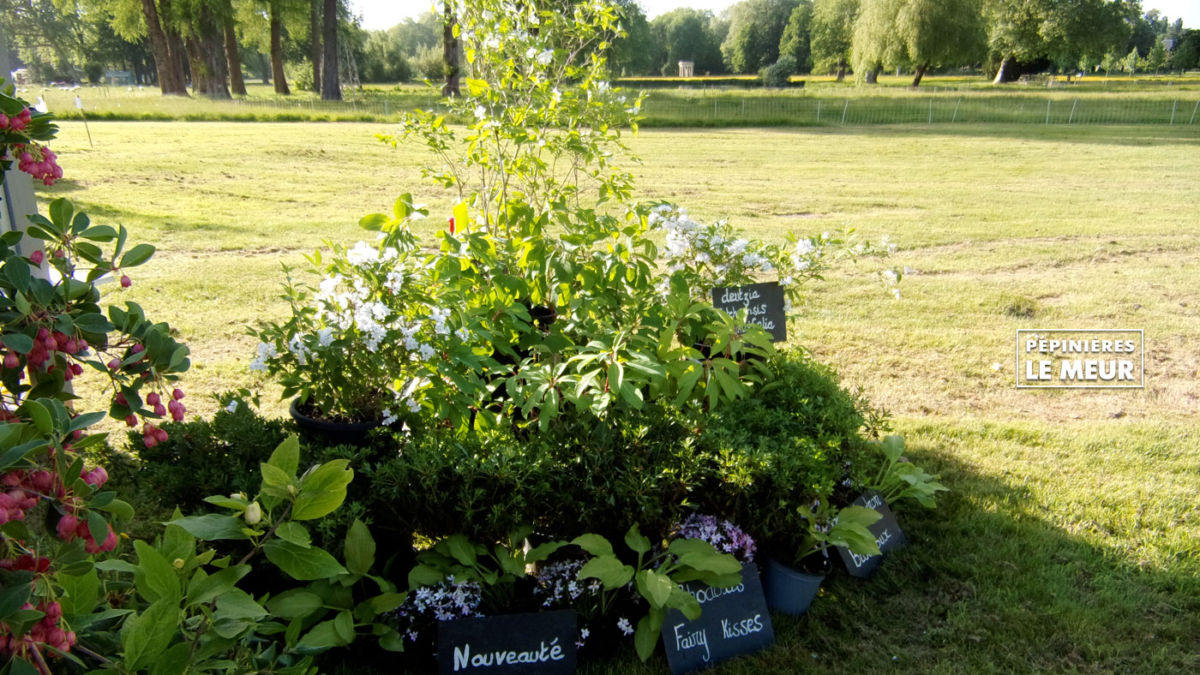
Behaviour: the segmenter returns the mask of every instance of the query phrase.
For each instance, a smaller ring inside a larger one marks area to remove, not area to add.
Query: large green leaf
[[[347,573],[346,569],[327,552],[315,546],[304,548],[280,539],[271,539],[264,544],[263,550],[270,561],[294,579],[304,581],[328,578]]]
[[[267,463],[282,470],[289,476],[295,476],[299,465],[299,441],[297,436],[293,435],[281,442],[272,453]]]
[[[208,514],[201,516],[189,516],[172,520],[169,524],[180,527],[198,539],[210,541],[216,540],[239,539],[247,539],[248,535],[243,532],[244,526],[242,519],[232,516],[217,514]]]
[[[634,568],[621,562],[615,556],[605,555],[596,557],[589,561],[579,570],[579,579],[596,578],[601,582],[606,590],[612,590],[625,585],[633,578]]]
[[[356,518],[350,527],[346,538],[344,551],[347,569],[352,573],[360,576],[367,574],[374,563],[376,545],[366,525]]]
[[[267,607],[273,615],[286,619],[304,618],[321,608],[323,604],[321,597],[315,593],[304,589],[294,589],[285,592],[273,598],[267,602]]]
[[[224,619],[232,620],[245,619],[255,620],[267,616],[268,612],[246,592],[236,588],[233,588],[216,597],[216,610],[214,617],[219,620]]]
[[[349,469],[349,460],[339,459],[321,465],[303,477],[300,482],[300,491],[295,500],[291,515],[294,520],[308,520],[322,517],[336,510],[345,500],[347,486],[353,478],[353,470]]]
[[[236,565],[206,576],[198,571],[189,583],[187,591],[187,605],[192,606],[207,603],[218,596],[233,589],[238,581],[252,570],[249,565]]]
[[[613,550],[611,545],[606,538],[597,534],[588,533],[578,536],[570,543],[578,546],[594,556],[609,555],[613,555]]]
[[[675,585],[669,577],[656,571],[646,569],[637,573],[636,584],[639,593],[648,600],[652,607],[661,608],[665,607]]]
[[[644,662],[651,656],[657,644],[664,615],[663,610],[651,608],[650,612],[639,620],[635,633],[635,648],[640,659]]]
[[[134,578],[135,584],[140,595],[147,601],[152,603],[161,599],[169,600],[172,604],[177,605],[181,596],[180,581],[177,571],[169,561],[154,547],[141,540],[134,540],[134,547],[138,556],[138,568]]]
[[[144,613],[128,618],[121,631],[121,642],[125,657],[125,665],[131,672],[143,667],[164,652],[177,632],[180,615],[177,599],[163,598],[151,604]]]

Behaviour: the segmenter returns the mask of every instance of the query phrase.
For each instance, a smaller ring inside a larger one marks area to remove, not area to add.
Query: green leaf
[[[652,608],[648,614],[640,619],[635,632],[635,647],[640,660],[646,662],[655,650],[659,637],[664,614],[662,610]]]
[[[411,569],[408,576],[408,580],[410,588],[418,588],[424,586],[432,586],[442,582],[445,578],[445,574],[442,570],[428,565],[418,564]]]
[[[651,543],[649,539],[640,533],[639,526],[635,523],[628,531],[625,536],[625,542],[628,547],[635,552],[641,554],[645,554],[651,550]]]
[[[114,330],[113,324],[100,314],[87,313],[74,317],[74,322],[77,328],[86,333],[103,334]]]
[[[370,231],[380,231],[391,220],[387,215],[380,213],[375,213],[362,217],[359,222],[360,227]]]
[[[8,673],[10,675],[43,675],[41,671],[23,657],[12,658],[10,662]]]
[[[273,452],[267,463],[274,467],[279,468],[290,477],[295,477],[299,464],[299,441],[297,436],[294,435],[289,437],[280,443]]]
[[[679,564],[688,566],[698,570],[720,574],[738,573],[741,569],[741,565],[733,556],[719,552],[708,542],[698,539],[676,539],[670,543],[669,551],[677,557]]]
[[[606,590],[613,590],[625,585],[633,578],[634,568],[621,562],[613,555],[602,555],[594,558],[586,563],[580,570],[578,575],[580,579],[596,578],[603,584]]]
[[[53,434],[53,419],[48,409],[36,400],[26,400],[21,407],[21,411],[25,413],[30,418],[38,432],[47,436]]]
[[[252,570],[249,565],[236,565],[206,576],[199,572],[189,582],[187,592],[187,606],[193,606],[207,603],[218,596],[235,588],[237,582]]]
[[[100,225],[96,225],[88,228],[81,232],[79,236],[84,239],[88,239],[94,241],[106,242],[111,241],[117,237],[117,231],[110,226]]]
[[[597,534],[588,533],[578,536],[570,543],[578,546],[594,556],[608,555],[610,556],[614,554],[612,547],[608,540],[602,536]]]
[[[282,469],[269,463],[260,463],[260,470],[263,478],[262,487],[263,491],[268,495],[280,498],[285,498],[291,494],[288,489],[293,483],[294,479],[294,474],[289,474]]]
[[[488,82],[484,80],[472,78],[464,78],[464,80],[472,97],[478,97],[490,89],[490,86]]]
[[[285,592],[273,598],[267,602],[267,607],[273,615],[286,619],[305,618],[322,607],[323,602],[320,596],[310,591],[303,589],[294,589]]]
[[[352,619],[348,612],[341,612],[336,618],[322,622],[313,627],[298,643],[297,648],[306,651],[323,651],[330,648],[348,645],[354,640]],[[349,633],[347,636],[346,625],[348,619],[350,623]]]
[[[308,520],[322,517],[336,510],[345,500],[347,486],[353,478],[353,470],[349,469],[349,461],[344,459],[331,461],[318,467],[300,479],[300,491],[295,500],[292,511],[292,518],[296,520]]]
[[[636,577],[636,585],[639,593],[648,600],[652,607],[664,608],[675,585],[671,579],[665,575],[652,570],[641,570]]]
[[[276,536],[284,540],[303,548],[307,548],[311,546],[311,536],[306,528],[298,523],[289,521],[280,525],[275,532]]]
[[[67,198],[57,198],[51,202],[49,209],[50,217],[57,233],[61,234],[65,233],[74,212],[73,204]]]
[[[463,565],[468,566],[472,566],[476,563],[477,557],[476,551],[474,546],[464,535],[456,534],[447,538],[442,542],[449,554],[453,558]]]
[[[280,539],[271,539],[264,544],[263,549],[268,559],[280,569],[294,579],[304,581],[328,578],[347,573],[346,569],[327,552],[317,547],[304,548]]]
[[[132,506],[126,502],[116,499],[106,505],[101,507],[94,507],[109,513],[121,521],[128,521],[133,519],[134,515],[134,510]]]
[[[179,577],[176,570],[168,560],[156,549],[142,540],[134,540],[134,547],[138,556],[138,568],[134,578],[135,584],[140,595],[147,601],[152,603],[160,599],[169,600],[173,605],[178,605],[181,593]]]
[[[64,615],[90,615],[99,600],[100,581],[96,570],[92,569],[88,573],[76,576],[64,574],[59,574],[56,579],[63,592],[58,598]]]
[[[216,611],[214,615],[216,619],[236,620],[243,619],[255,620],[267,616],[268,612],[246,592],[236,588],[233,588],[216,597]]]
[[[173,520],[168,523],[180,527],[198,539],[209,541],[220,540],[237,540],[250,538],[243,530],[244,523],[242,519],[237,517],[218,514],[207,514],[202,516],[190,516]]]
[[[679,609],[689,621],[694,621],[700,618],[702,610],[700,604],[694,596],[676,584],[672,589],[671,593],[666,603],[667,607]]]
[[[358,575],[366,575],[374,563],[376,545],[366,525],[356,518],[350,527],[346,538],[344,552],[347,568],[352,573]]]
[[[142,243],[135,246],[124,254],[121,258],[119,267],[124,268],[128,268],[138,266],[144,263],[152,257],[155,252],[155,247],[149,244]]]
[[[32,338],[21,333],[11,333],[3,335],[0,341],[10,349],[19,353],[26,354],[33,349],[34,343]]]
[[[407,598],[408,594],[404,593],[389,592],[383,593],[368,600],[366,604],[374,615],[377,615],[394,610],[402,605]]]
[[[154,660],[149,675],[182,675],[187,672],[189,663],[190,645],[186,643],[180,643],[173,646]]]
[[[166,649],[177,632],[180,615],[177,599],[163,598],[151,604],[143,614],[129,617],[121,629],[121,642],[125,656],[125,665],[131,672],[143,667]]]

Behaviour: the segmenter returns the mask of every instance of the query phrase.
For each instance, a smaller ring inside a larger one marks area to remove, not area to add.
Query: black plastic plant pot
[[[764,590],[768,606],[771,610],[795,616],[805,613],[818,593],[825,577],[823,574],[811,574],[796,570],[773,559],[768,559],[764,579]]]
[[[369,432],[373,429],[382,425],[379,420],[362,422],[341,422],[322,419],[310,416],[314,411],[308,409],[300,404],[298,399],[293,399],[290,406],[289,411],[293,419],[301,430],[312,436],[332,445],[365,445]]]
[[[531,317],[540,329],[545,330],[554,323],[557,317],[556,308],[538,305],[533,307],[529,310]]]

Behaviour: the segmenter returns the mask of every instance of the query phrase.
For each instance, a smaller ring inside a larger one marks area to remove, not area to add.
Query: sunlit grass
[[[806,619],[777,621],[778,648],[728,666],[728,672],[863,672],[885,668],[914,673],[1002,671],[1193,672],[1200,668],[1200,533],[1195,496],[1200,493],[1200,440],[1193,421],[1200,402],[1200,255],[1200,126],[1087,127],[938,125],[916,127],[643,131],[634,140],[640,198],[678,201],[699,219],[726,218],[755,236],[778,241],[789,228],[808,233],[853,228],[864,238],[888,237],[899,248],[891,263],[909,269],[897,301],[878,284],[871,262],[839,270],[813,289],[803,317],[789,333],[894,417],[918,461],[939,471],[953,491],[935,512],[903,511],[900,518],[914,544],[868,582],[834,579]],[[297,264],[325,238],[349,244],[366,234],[355,225],[364,213],[386,210],[400,192],[411,192],[432,209],[422,233],[440,227],[452,201],[419,177],[425,154],[415,147],[387,148],[372,137],[387,124],[91,123],[92,148],[80,122],[66,122],[56,145],[68,178],[41,197],[70,196],[102,223],[122,222],[160,250],[127,291],[105,286],[110,301],[139,301],[154,318],[169,321],[192,347],[196,365],[185,383],[193,412],[212,412],[204,394],[244,386],[262,389],[269,414],[284,414],[276,390],[246,369],[254,344],[245,326],[282,313],[280,264]],[[1017,328],[1143,328],[1147,344],[1145,389],[1119,392],[1015,390],[1012,358]],[[594,672],[640,672],[632,650]],[[641,672],[662,672],[658,658]]]

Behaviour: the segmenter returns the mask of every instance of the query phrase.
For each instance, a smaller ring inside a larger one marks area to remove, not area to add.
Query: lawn
[[[1200,126],[926,125],[809,129],[646,130],[631,140],[642,198],[674,200],[702,219],[725,218],[758,237],[853,228],[865,239],[887,237],[899,248],[891,263],[908,269],[899,301],[883,291],[872,262],[838,271],[813,289],[803,320],[791,327],[791,338],[840,370],[844,382],[893,415],[893,426],[953,490],[936,511],[900,514],[913,547],[893,557],[868,583],[838,578],[805,618],[777,620],[777,648],[728,666],[728,672],[862,671],[949,672],[1053,670],[1159,672],[1200,670],[1200,435],[1193,422],[1200,400]],[[372,136],[390,130],[386,124],[92,122],[90,143],[81,122],[64,122],[56,148],[68,177],[40,197],[69,196],[103,223],[122,222],[160,251],[128,290],[111,289],[112,299],[139,301],[154,317],[171,322],[192,347],[195,365],[187,380],[192,412],[212,412],[207,393],[244,386],[263,389],[267,412],[283,414],[273,389],[246,369],[254,345],[245,328],[257,319],[282,315],[280,263],[297,264],[325,239],[350,244],[363,236],[355,224],[363,213],[387,210],[397,194],[409,191],[432,208],[426,231],[443,223],[451,202],[420,178],[420,148],[388,149]],[[1015,390],[1012,357],[1017,328],[1143,328],[1147,344],[1145,389],[1114,392]],[[594,671],[635,671],[632,652]],[[657,656],[647,673],[665,668]]]

